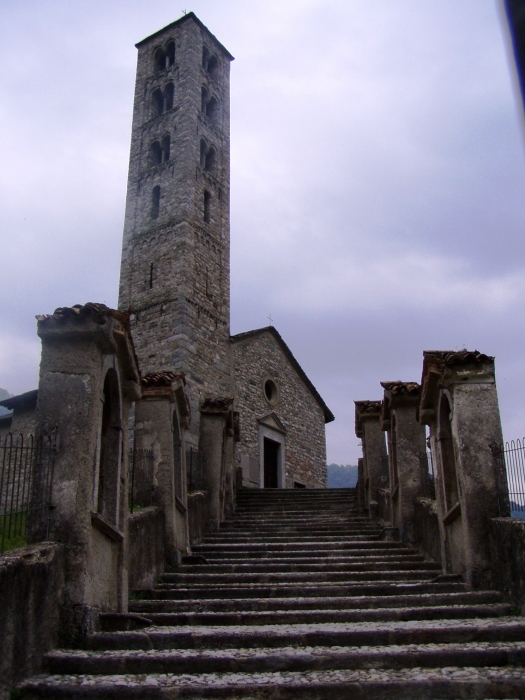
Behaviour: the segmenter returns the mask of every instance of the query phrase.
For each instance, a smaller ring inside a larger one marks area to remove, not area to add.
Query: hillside
[[[347,488],[356,486],[358,475],[358,467],[353,465],[347,465],[331,464],[327,466],[328,479],[327,488]]]

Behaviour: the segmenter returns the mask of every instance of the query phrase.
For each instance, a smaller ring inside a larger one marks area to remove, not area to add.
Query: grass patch
[[[23,512],[10,515],[0,516],[0,551],[7,551],[27,545],[26,538],[26,534],[27,512]]]

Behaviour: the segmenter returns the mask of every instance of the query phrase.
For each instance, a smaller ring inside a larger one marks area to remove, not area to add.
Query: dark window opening
[[[152,96],[152,102],[153,116],[162,116],[164,109],[164,100],[161,89],[159,87],[153,91]]]
[[[202,67],[209,75],[213,75],[218,67],[218,61],[217,57],[211,54],[207,47],[203,47]]]
[[[163,70],[166,64],[165,55],[163,49],[158,47],[154,54],[154,66],[155,72],[159,72]]]
[[[162,163],[162,149],[161,145],[158,141],[154,141],[150,147],[150,162],[152,166]]]
[[[267,379],[264,384],[264,393],[267,401],[272,405],[276,405],[279,399],[279,393],[278,388],[275,382],[271,379]]]
[[[149,283],[149,288],[151,289],[153,286],[153,281],[154,267],[154,263],[152,263],[150,264]]]
[[[206,191],[204,191],[204,212],[203,219],[204,217],[204,222],[209,223],[210,221],[210,214],[211,196],[210,192]]]
[[[213,147],[209,146],[205,140],[201,138],[200,145],[200,166],[205,170],[211,172],[215,169],[216,159],[216,151]]]
[[[218,101],[213,96],[206,104],[204,112],[206,117],[212,122],[216,120],[218,112]]]
[[[207,152],[205,157],[204,168],[206,171],[211,172],[213,171],[215,167],[216,153],[215,149],[210,147]]]
[[[204,114],[206,110],[206,106],[209,99],[209,93],[206,87],[202,87],[201,92],[201,110]]]
[[[205,140],[201,138],[200,145],[200,166],[204,168],[205,166],[206,159],[206,155],[208,150],[208,146]]]
[[[169,134],[166,134],[162,139],[161,143],[161,147],[162,155],[161,153],[162,162],[167,162],[170,158],[171,139]]]
[[[175,43],[174,41],[170,41],[167,45],[166,50],[166,66],[168,67],[173,65],[175,61]]]
[[[161,189],[158,185],[153,188],[152,192],[151,211],[151,219],[157,219],[159,215],[160,209],[160,199]]]
[[[166,85],[164,92],[165,102],[165,111],[172,109],[174,101],[174,84],[171,82]]]

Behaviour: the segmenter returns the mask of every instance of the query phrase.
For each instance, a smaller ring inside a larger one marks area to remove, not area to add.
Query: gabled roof
[[[191,19],[203,30],[204,30],[208,35],[226,55],[230,60],[234,60],[234,58],[229,52],[208,29],[197,17],[193,12],[188,12],[176,21],[157,31],[140,41],[134,46],[138,47],[154,38],[158,35],[173,27]]]
[[[292,366],[303,381],[316,401],[323,411],[325,418],[325,423],[332,422],[335,418],[333,414],[327,406],[322,398],[299,364],[289,348],[273,325],[261,328],[235,335],[230,338],[231,342],[235,343],[254,338],[266,334],[271,334],[280,346],[284,354]]]

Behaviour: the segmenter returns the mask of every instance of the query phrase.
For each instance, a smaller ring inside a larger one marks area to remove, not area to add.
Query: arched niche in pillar
[[[103,405],[101,423],[100,447],[97,486],[97,511],[112,524],[118,525],[119,499],[119,479],[122,445],[121,405],[118,375],[114,368],[109,368],[105,375],[102,394]]]

